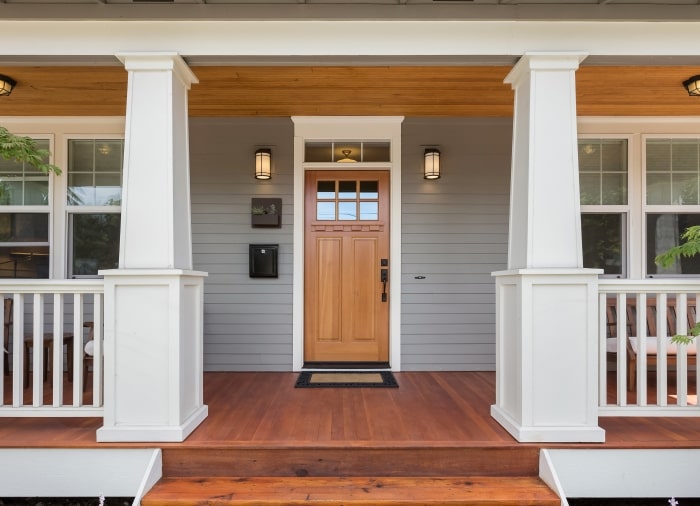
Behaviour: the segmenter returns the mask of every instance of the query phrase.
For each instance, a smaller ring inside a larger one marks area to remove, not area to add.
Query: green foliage
[[[694,327],[688,330],[688,335],[681,335],[681,334],[673,336],[674,337],[670,340],[674,343],[679,344],[683,344],[687,345],[692,343],[696,336],[700,335],[700,322],[697,322]]]
[[[35,141],[28,137],[18,136],[11,133],[5,128],[0,125],[0,154],[4,159],[27,163],[47,174],[52,172],[58,175],[61,174],[61,169],[53,164],[45,163],[50,153],[44,149],[39,149]]]
[[[665,268],[670,267],[679,257],[691,257],[699,253],[700,253],[700,226],[690,226],[681,234],[682,244],[671,248],[665,252],[658,255],[655,259],[655,263]]]

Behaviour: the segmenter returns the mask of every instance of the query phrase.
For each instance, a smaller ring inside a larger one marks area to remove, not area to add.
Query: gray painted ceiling
[[[220,19],[325,19],[330,20],[399,19],[526,20],[622,20],[687,21],[700,20],[700,0],[575,0],[569,1],[547,0],[6,0],[5,0],[0,0],[0,19]]]

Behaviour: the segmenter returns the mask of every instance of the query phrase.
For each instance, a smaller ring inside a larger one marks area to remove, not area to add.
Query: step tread
[[[499,477],[432,477],[420,478],[374,477],[308,477],[194,478],[170,478],[161,480],[142,500],[142,506],[182,506],[190,504],[242,505],[339,505],[377,505],[442,504],[524,505],[558,506],[561,500],[538,477],[526,476],[500,478]]]

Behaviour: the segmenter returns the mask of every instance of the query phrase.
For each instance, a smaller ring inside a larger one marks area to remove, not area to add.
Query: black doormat
[[[393,374],[387,371],[305,371],[300,373],[295,385],[298,388],[397,388],[398,384]]]

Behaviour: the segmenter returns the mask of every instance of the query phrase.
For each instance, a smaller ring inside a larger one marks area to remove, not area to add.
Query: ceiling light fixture
[[[687,91],[690,96],[700,96],[700,75],[696,75],[683,82],[683,86],[685,87]]]
[[[0,96],[5,96],[10,95],[12,91],[16,84],[15,80],[7,76],[0,74]]]

